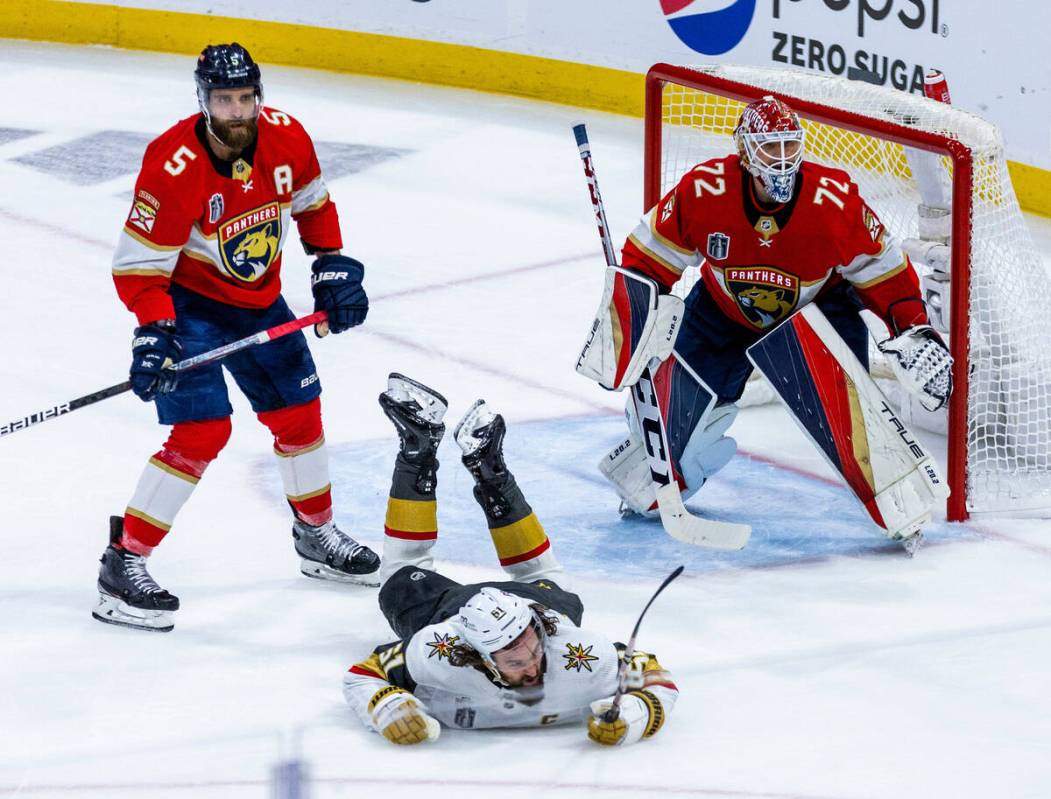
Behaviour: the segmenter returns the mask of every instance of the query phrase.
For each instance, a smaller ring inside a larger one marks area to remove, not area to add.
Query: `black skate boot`
[[[292,532],[296,551],[301,557],[301,574],[313,578],[371,586],[378,586],[380,560],[376,553],[344,533],[331,521],[319,526],[312,526],[296,519]]]
[[[390,373],[388,380],[388,389],[377,398],[383,411],[396,427],[400,441],[400,449],[395,469],[395,482],[411,482],[409,495],[414,498],[431,497],[435,492],[437,470],[439,466],[436,453],[445,431],[442,420],[447,409],[447,402],[442,395],[426,386],[398,373]]]
[[[151,631],[167,632],[174,628],[173,614],[180,606],[179,599],[160,587],[146,570],[146,557],[116,547],[123,533],[123,517],[113,515],[110,519],[110,544],[102,555],[98,581],[99,600],[91,615],[101,622]]]
[[[454,437],[463,452],[462,462],[475,479],[474,495],[491,520],[499,520],[511,513],[518,491],[504,461],[502,448],[506,427],[503,417],[490,411],[484,400],[478,399],[467,412],[454,431]]]

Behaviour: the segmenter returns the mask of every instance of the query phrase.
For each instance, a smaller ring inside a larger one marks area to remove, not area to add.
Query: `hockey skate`
[[[916,553],[924,542],[924,536],[919,530],[908,535],[892,539],[901,545],[904,549],[909,558],[914,557]]]
[[[409,465],[416,474],[415,487],[420,494],[431,494],[435,489],[438,464],[436,453],[445,431],[445,425],[441,422],[447,410],[447,402],[442,395],[426,386],[398,373],[390,373],[388,380],[388,389],[379,396],[379,402],[384,413],[396,427],[400,442],[399,458]]]
[[[458,424],[454,432],[456,442],[463,452],[462,462],[475,479],[475,493],[489,514],[496,518],[504,517],[511,509],[501,489],[508,475],[502,449],[506,426],[502,416],[491,411],[484,400],[478,399]]]
[[[98,583],[99,599],[92,613],[93,617],[105,623],[152,631],[165,632],[170,631],[174,628],[173,615],[180,605],[179,599],[160,587],[146,570],[146,557],[116,547],[123,533],[123,517],[113,515],[110,519],[110,544],[101,556]]]
[[[378,587],[380,559],[376,553],[344,533],[331,521],[319,526],[308,525],[296,519],[292,531],[295,548],[301,559],[300,572],[306,576],[313,578]]]

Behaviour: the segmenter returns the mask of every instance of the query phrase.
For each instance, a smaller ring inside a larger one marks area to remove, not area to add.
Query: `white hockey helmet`
[[[522,598],[496,588],[483,587],[459,610],[458,623],[462,629],[464,641],[478,652],[488,665],[492,663],[492,653],[504,648],[514,642],[535,620],[535,615],[527,602]]]
[[[805,133],[797,115],[787,104],[772,96],[766,96],[761,99],[748,104],[743,111],[734,130],[734,138],[742,167],[761,181],[765,189],[775,201],[784,203],[791,199],[797,174],[803,162]]]

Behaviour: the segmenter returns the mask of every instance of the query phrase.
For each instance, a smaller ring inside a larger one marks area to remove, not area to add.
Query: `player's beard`
[[[211,121],[211,129],[216,138],[224,145],[235,151],[240,151],[251,145],[257,135],[257,124],[255,119],[236,120],[226,121],[217,119],[213,117]]]

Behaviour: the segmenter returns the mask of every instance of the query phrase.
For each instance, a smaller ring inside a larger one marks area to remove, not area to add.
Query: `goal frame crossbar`
[[[954,359],[953,374],[954,390],[949,400],[946,473],[951,491],[945,510],[948,521],[963,521],[969,517],[967,502],[967,448],[970,332],[969,327],[970,293],[970,267],[974,169],[972,150],[956,138],[915,129],[889,121],[870,118],[856,113],[684,67],[659,62],[648,71],[645,84],[645,120],[644,211],[653,207],[661,198],[662,165],[661,161],[663,90],[668,83],[710,93],[747,104],[766,96],[773,96],[784,101],[802,118],[864,135],[872,135],[908,147],[948,157],[953,163],[950,265],[952,275],[950,301],[950,348]]]

